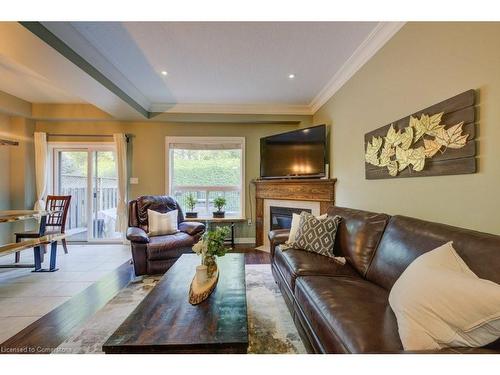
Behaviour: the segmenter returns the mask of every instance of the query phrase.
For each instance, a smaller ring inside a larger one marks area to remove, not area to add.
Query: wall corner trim
[[[374,56],[376,52],[380,49],[404,26],[406,22],[380,22],[362,43],[315,97],[311,102],[309,106],[313,114],[318,110],[366,63]]]

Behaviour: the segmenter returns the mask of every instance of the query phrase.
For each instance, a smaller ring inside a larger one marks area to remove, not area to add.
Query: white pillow
[[[169,234],[173,234],[178,232],[178,210],[173,210],[166,213],[162,213],[148,209],[148,216],[149,236],[156,236]]]
[[[389,303],[397,318],[400,337],[405,350],[431,350],[449,347],[482,347],[500,338],[500,285],[488,280],[482,279],[475,275],[460,257],[449,242],[415,259],[400,276],[392,288],[389,297]]]
[[[296,235],[300,225],[300,215],[298,214],[293,213],[292,216],[292,220],[291,227],[289,233],[288,243],[292,243],[295,242]],[[327,213],[316,217],[318,220],[322,220],[326,218],[327,218]]]

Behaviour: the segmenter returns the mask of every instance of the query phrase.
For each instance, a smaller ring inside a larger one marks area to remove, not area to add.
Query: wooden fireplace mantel
[[[264,207],[264,199],[270,199],[290,200],[311,201],[320,202],[320,214],[326,213],[327,209],[335,202],[334,189],[336,179],[281,179],[277,180],[253,180],[256,187],[256,246],[261,246],[264,241],[263,225]]]

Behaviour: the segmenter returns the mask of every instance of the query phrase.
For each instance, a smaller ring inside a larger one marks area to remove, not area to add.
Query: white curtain
[[[113,134],[113,137],[116,149],[116,161],[118,181],[118,193],[117,214],[115,231],[120,232],[125,235],[128,223],[127,218],[127,140],[125,134]]]
[[[35,159],[35,166],[36,188],[36,197],[37,199],[34,206],[34,210],[41,210],[45,209],[45,201],[44,201],[46,194],[48,176],[47,178],[48,168],[48,149],[47,142],[46,133],[40,132],[35,132],[34,135]]]

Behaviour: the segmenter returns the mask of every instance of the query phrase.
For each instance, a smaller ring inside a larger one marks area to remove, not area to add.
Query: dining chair
[[[65,228],[67,216],[71,200],[71,195],[64,196],[48,195],[46,202],[46,210],[54,213],[52,213],[47,216],[46,226],[44,231],[42,233],[40,230],[15,233],[16,238],[16,242],[20,242],[22,239],[33,238],[38,238],[45,235],[60,233],[65,233]],[[64,237],[61,241],[63,246],[64,252],[68,255],[66,240]],[[17,264],[20,260],[20,252],[15,252],[15,261]]]

